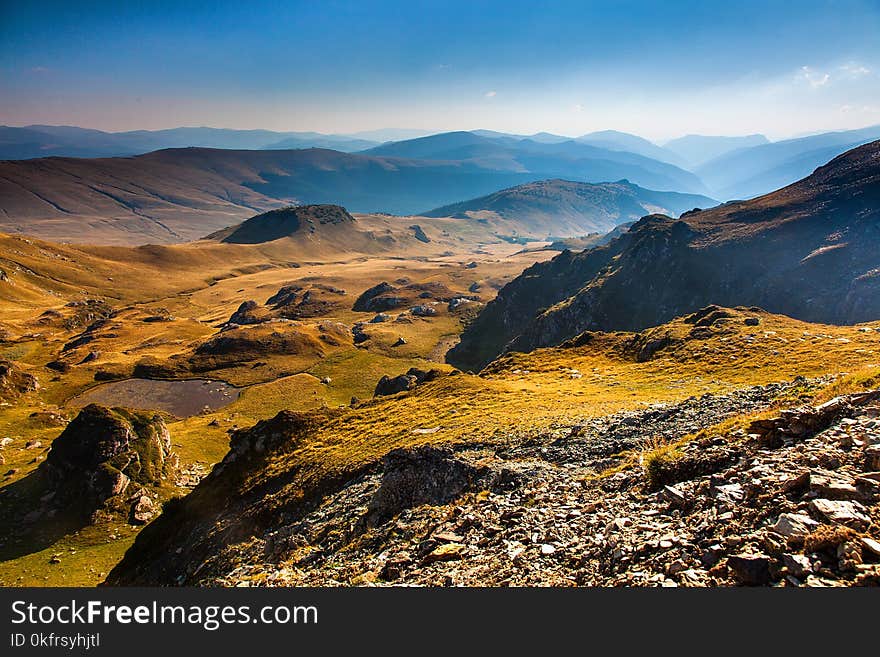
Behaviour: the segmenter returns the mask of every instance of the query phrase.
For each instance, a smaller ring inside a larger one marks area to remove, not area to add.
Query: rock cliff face
[[[863,322],[880,316],[880,142],[874,142],[839,156],[804,180],[766,196],[683,215],[678,221],[661,215],[646,216],[613,243],[577,254],[564,253],[548,262],[534,265],[500,291],[499,295],[466,330],[459,346],[449,352],[448,361],[461,368],[479,369],[502,352],[554,345],[587,330],[639,330],[711,304],[756,306],[808,321],[844,324]]]

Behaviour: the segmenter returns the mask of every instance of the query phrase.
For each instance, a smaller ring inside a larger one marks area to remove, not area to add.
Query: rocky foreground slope
[[[301,447],[311,429],[311,418],[287,413],[234,435],[230,455],[188,498],[167,508],[161,519],[148,527],[106,582],[110,584],[289,585],[394,584],[449,585],[623,585],[678,586],[744,585],[825,586],[880,583],[880,391],[840,396],[820,405],[796,404],[743,424],[717,425],[725,418],[753,412],[810,384],[798,379],[792,383],[753,387],[726,395],[702,397],[594,419],[534,436],[513,436],[504,444],[466,444],[398,449],[343,481],[329,481],[280,507],[276,498],[286,477],[277,470],[242,490],[243,474],[283,460],[283,455]],[[674,443],[690,431],[693,440]]]
[[[611,244],[575,254],[566,252],[548,262],[534,265],[500,291],[497,297],[465,331],[460,344],[448,354],[448,362],[463,369],[479,369],[505,350],[527,351],[537,347],[555,345],[586,330],[636,330],[659,324],[712,303],[728,306],[752,305],[808,321],[843,324],[867,321],[880,316],[880,249],[880,141],[846,152],[798,183],[754,200],[728,204],[704,211],[686,213],[678,220],[659,215],[646,216]]]

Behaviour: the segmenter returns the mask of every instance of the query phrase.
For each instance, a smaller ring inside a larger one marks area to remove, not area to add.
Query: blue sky
[[[32,123],[72,124],[111,130],[170,127],[184,125],[349,132],[394,126],[432,130],[487,128],[528,133],[542,130],[573,135],[601,129],[620,129],[659,140],[685,133],[738,134],[761,132],[776,137],[880,123],[880,1],[650,1],[640,0],[560,2],[420,2],[177,2],[0,2],[0,124],[21,125]]]

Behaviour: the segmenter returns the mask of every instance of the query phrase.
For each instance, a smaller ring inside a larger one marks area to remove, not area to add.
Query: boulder
[[[144,494],[136,498],[131,508],[131,520],[133,524],[145,524],[150,521],[155,514],[155,507],[152,500],[148,495]]]
[[[828,521],[834,524],[843,525],[855,529],[862,529],[870,523],[870,518],[866,515],[865,508],[857,502],[851,501],[830,500],[821,498],[812,500],[810,505],[813,510]]]
[[[739,554],[729,556],[727,560],[727,565],[734,576],[738,583],[748,586],[760,586],[768,584],[770,580],[770,568],[771,560],[768,556],[761,554]]]

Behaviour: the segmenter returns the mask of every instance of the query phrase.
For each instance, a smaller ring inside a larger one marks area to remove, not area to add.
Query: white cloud
[[[838,67],[843,74],[852,79],[857,79],[868,75],[872,72],[870,68],[860,64],[851,62]]]
[[[831,79],[830,74],[815,70],[808,66],[802,66],[796,78],[798,81],[805,82],[811,87],[815,89],[825,86],[830,82]]]
[[[494,90],[489,90],[491,91],[487,91],[484,95],[485,98],[492,98],[496,96],[497,92]]]
[[[576,112],[581,112],[584,110],[584,106],[579,103],[574,105],[572,109]]]
[[[846,114],[854,113],[869,114],[877,113],[878,109],[879,108],[868,105],[858,105],[844,104],[839,107],[839,112]]]

